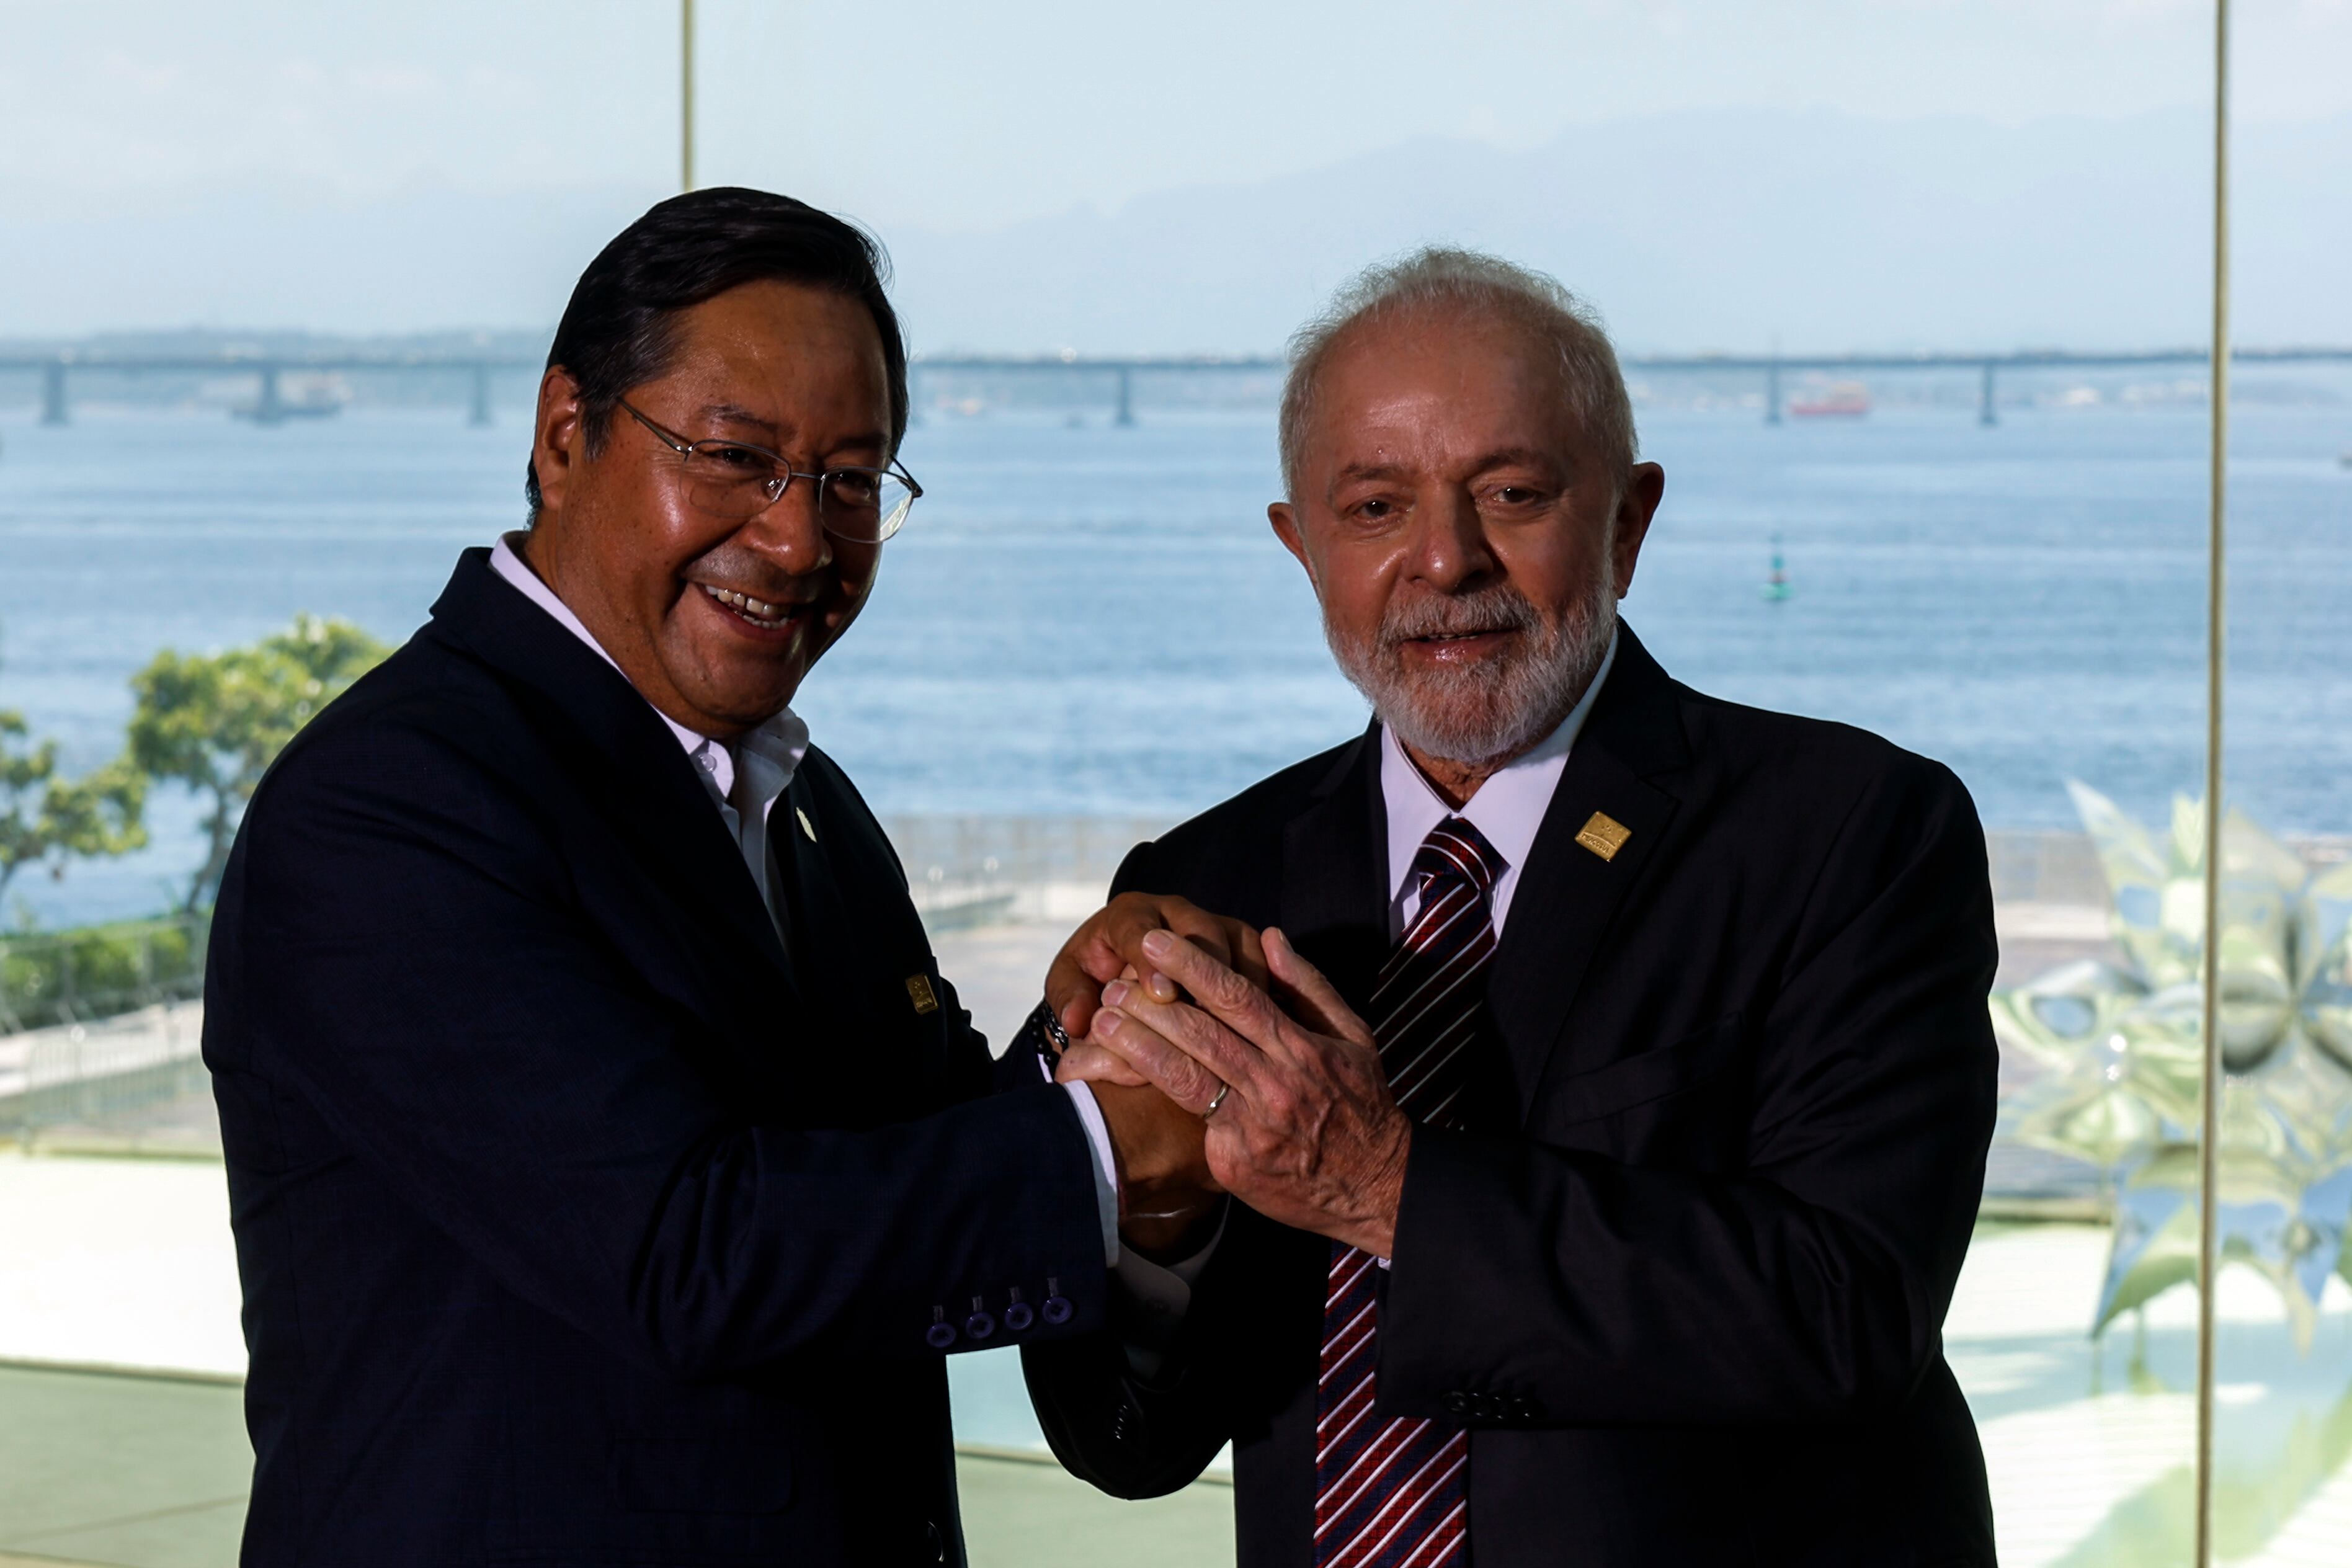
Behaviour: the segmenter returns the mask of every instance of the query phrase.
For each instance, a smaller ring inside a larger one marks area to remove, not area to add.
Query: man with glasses
[[[809,669],[855,620],[920,488],[896,458],[908,412],[905,353],[871,240],[839,221],[778,195],[715,189],[662,203],[615,239],[583,273],[558,330],[541,386],[528,477],[531,528],[462,557],[426,627],[302,731],[258,790],[228,866],[214,924],[205,1049],[220,1105],[250,1355],[247,1408],[257,1460],[243,1561],[277,1564],[960,1563],[943,1353],[1076,1335],[1100,1324],[1123,1206],[1138,1242],[1207,1207],[1199,1121],[1150,1089],[1044,1084],[992,1095],[990,1057],[937,966],[880,826],[788,705]],[[1127,899],[1089,923],[1077,942],[1108,974],[1139,961],[1141,933],[1164,925],[1249,968],[1255,940],[1173,900]]]

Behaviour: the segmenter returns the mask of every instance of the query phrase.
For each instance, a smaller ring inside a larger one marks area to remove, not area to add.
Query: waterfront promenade
[[[229,1568],[250,1464],[238,1410],[236,1291],[219,1165],[194,1160],[0,1153],[0,1211],[20,1217],[0,1238],[0,1568],[61,1562],[134,1568]],[[2014,1567],[2168,1561],[2159,1548],[2192,1442],[2193,1400],[2182,1373],[2193,1331],[2193,1300],[2179,1291],[2158,1302],[2137,1334],[2119,1326],[2095,1352],[2084,1334],[2106,1248],[2105,1226],[2055,1224],[1981,1227],[1946,1330],[1948,1352],[1976,1408],[2000,1511],[2001,1562]],[[1230,1489],[1214,1479],[1153,1504],[1117,1503],[1041,1461],[1010,1357],[997,1353],[953,1358],[959,1434],[973,1441],[960,1461],[974,1563],[1050,1568],[1117,1559],[1130,1568],[1230,1563]],[[2277,1497],[2276,1526],[2235,1560],[2277,1568],[2325,1568],[2352,1536],[2352,1479],[2341,1400],[2298,1384],[2293,1353],[2280,1354],[2276,1300],[2258,1279],[2226,1273],[2220,1318],[2233,1373],[2222,1394],[2232,1414],[2304,1428],[2298,1485]],[[2340,1366],[2352,1338],[2352,1295],[2334,1288],[2308,1367]]]
[[[223,1174],[200,1066],[188,1058],[202,1012],[192,1003],[68,1030],[0,1037],[0,1567],[229,1568],[251,1461],[238,1411],[243,1353]],[[2179,1561],[2194,1438],[2194,1296],[2176,1289],[2095,1342],[2087,1335],[2110,1241],[2093,1200],[2032,1195],[2031,1150],[1997,1148],[1996,1186],[1946,1327],[1946,1351],[1978,1417],[1996,1499],[2002,1563],[2011,1568],[2133,1568]],[[2221,1281],[2221,1484],[2238,1521],[2221,1561],[2294,1568],[2336,1564],[2352,1532],[2352,1393],[2327,1382],[2352,1363],[2352,1289],[2330,1282],[2307,1356],[2294,1350],[2277,1294],[2248,1270],[2230,1268]],[[1010,1353],[950,1357],[967,1533],[981,1568],[1056,1568],[1114,1558],[1129,1568],[1231,1563],[1231,1488],[1222,1474],[1153,1504],[1120,1504],[1070,1479],[1047,1458]],[[1149,826],[1094,824],[1081,835],[935,818],[893,825],[947,973],[983,1030],[1001,1042],[1034,1005],[1044,969],[1071,922],[1092,908],[1119,852]],[[2075,835],[2000,835],[1993,846],[2005,984],[2108,949],[2097,869]],[[147,1078],[142,1092],[56,1100],[39,1126],[11,1125],[4,1110],[31,1079],[33,1058],[61,1061],[75,1048]]]

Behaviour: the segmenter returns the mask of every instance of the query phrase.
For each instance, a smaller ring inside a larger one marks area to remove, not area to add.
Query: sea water
[[[1673,675],[1721,697],[1859,723],[1951,764],[1994,827],[2070,826],[2064,780],[2081,777],[2147,818],[2200,784],[2208,441],[2199,405],[2010,408],[1991,429],[1953,408],[1885,408],[1864,419],[1764,425],[1754,410],[1643,410],[1643,455],[1665,465],[1667,491],[1623,614]],[[928,416],[909,433],[903,458],[926,488],[860,621],[813,674],[795,706],[881,811],[1182,816],[1362,728],[1366,708],[1333,668],[1303,574],[1269,532],[1265,507],[1279,491],[1271,411],[1145,412],[1135,427],[1055,416]],[[0,709],[17,709],[79,769],[120,750],[131,673],[161,648],[216,649],[263,637],[302,611],[349,617],[395,641],[423,621],[460,551],[520,526],[527,425],[519,409],[474,429],[452,411],[352,408],[338,417],[262,429],[209,412],[85,410],[62,428],[0,419]],[[2282,832],[2352,830],[2352,687],[2345,658],[2352,600],[2352,403],[2241,407],[2231,454],[2230,758],[2231,799]],[[163,791],[151,807],[155,846],[122,861],[19,879],[11,897],[52,923],[154,910],[202,858],[193,802]],[[1777,539],[1792,594],[1777,603],[1762,594]]]

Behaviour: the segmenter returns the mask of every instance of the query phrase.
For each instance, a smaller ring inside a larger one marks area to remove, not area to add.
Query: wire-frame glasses
[[[835,467],[816,473],[793,469],[784,456],[759,446],[730,439],[691,441],[657,423],[622,398],[618,405],[680,457],[688,500],[714,518],[742,523],[779,501],[795,479],[809,479],[817,488],[819,524],[829,533],[854,542],[882,542],[897,533],[922,489],[902,468]]]

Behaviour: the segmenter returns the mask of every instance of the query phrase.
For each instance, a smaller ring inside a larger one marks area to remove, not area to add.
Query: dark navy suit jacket
[[[1079,1332],[1101,1321],[1105,1269],[1090,1153],[1066,1095],[1051,1088],[991,1097],[988,1054],[937,969],[890,846],[844,774],[813,750],[773,816],[793,940],[788,955],[703,784],[668,729],[621,676],[468,552],[417,637],[305,728],[266,778],[240,831],[215,918],[205,1043],[221,1111],[251,1363],[246,1401],[257,1460],[244,1556],[251,1565],[905,1563],[961,1561],[940,1335],[958,1349]],[[977,1307],[995,1326],[983,1342],[966,1329]]]
[[[1486,984],[1486,1052],[1464,1130],[1416,1132],[1379,1326],[1378,1410],[1468,1428],[1470,1552],[1479,1568],[1674,1568],[1721,1564],[1927,1568],[1994,1561],[1986,1477],[1972,1419],[1941,1352],[1940,1328],[1971,1232],[1993,1121],[1997,1058],[1985,1001],[1996,958],[1986,853],[1970,800],[1949,771],[1858,731],[1716,701],[1671,680],[1628,629],[1529,854]],[[1244,1568],[1312,1568],[1315,1396],[1328,1242],[1235,1209],[1161,1373],[1134,1377],[1111,1333],[1024,1352],[1033,1397],[1066,1465],[1117,1495],[1157,1495],[1192,1479],[1227,1440],[1235,1444],[1240,1560]],[[1377,731],[1276,775],[1130,855],[1118,880],[1286,931],[1359,1007],[1389,946],[1385,821]],[[1608,859],[1577,841],[1596,812],[1632,831]]]

